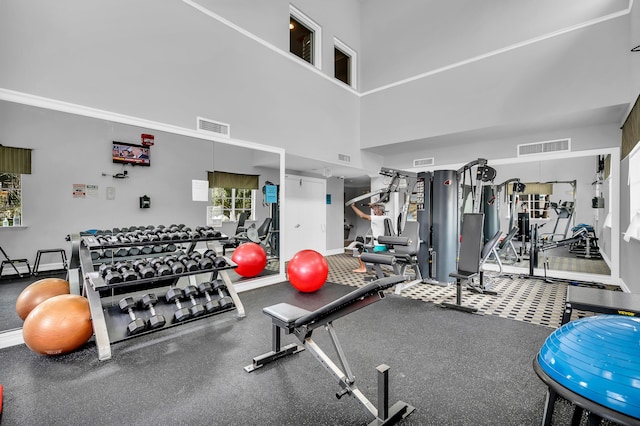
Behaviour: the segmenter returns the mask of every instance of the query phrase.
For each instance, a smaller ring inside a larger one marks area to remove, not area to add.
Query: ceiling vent
[[[570,138],[566,139],[563,139],[548,141],[525,144],[519,144],[517,147],[517,157],[544,154],[555,152],[570,152]]]
[[[433,166],[435,162],[434,158],[433,157],[429,158],[413,159],[413,166],[414,168],[418,167]]]
[[[350,163],[351,161],[350,156],[345,154],[338,154],[338,160],[344,162]]]
[[[230,138],[230,124],[223,123],[200,117],[197,117],[197,130],[200,131],[214,134],[226,138]]]

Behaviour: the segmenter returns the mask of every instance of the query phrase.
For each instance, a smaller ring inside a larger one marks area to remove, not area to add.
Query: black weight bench
[[[388,407],[388,373],[389,367],[383,364],[377,367],[378,375],[378,409],[373,405],[356,386],[354,376],[350,368],[333,326],[333,321],[384,298],[383,291],[403,281],[403,276],[393,276],[376,280],[312,312],[286,303],[281,303],[263,308],[263,312],[272,319],[272,350],[253,359],[253,363],[243,368],[249,373],[283,357],[308,349],[321,364],[338,382],[342,389],[335,394],[338,399],[347,394],[356,398],[375,419],[369,425],[388,425],[393,424],[406,417],[414,411],[414,407],[401,401],[396,402],[392,407]],[[323,326],[328,332],[339,359],[342,370],[317,344],[312,338],[313,330]],[[281,332],[295,335],[302,345],[294,344],[281,347]]]
[[[475,313],[479,310],[474,307],[466,306],[462,305],[462,283],[467,282],[477,276],[480,271],[480,265],[482,253],[482,240],[484,217],[484,213],[465,213],[463,216],[462,229],[462,240],[460,245],[459,258],[456,272],[449,273],[449,276],[456,279],[456,303],[451,303],[445,302],[441,303],[441,307],[454,309],[470,313]]]
[[[568,286],[567,291],[565,305],[561,323],[563,325],[569,322],[574,309],[583,311],[606,314],[616,314],[636,317],[640,315],[640,294],[635,294],[616,291],[574,286]]]

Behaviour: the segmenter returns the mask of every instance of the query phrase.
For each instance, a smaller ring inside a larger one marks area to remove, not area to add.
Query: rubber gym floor
[[[355,398],[347,396],[339,400],[334,396],[340,387],[307,350],[250,373],[242,368],[271,347],[271,325],[261,308],[284,301],[308,309],[315,309],[351,291],[353,287],[328,282],[317,293],[301,294],[286,282],[240,294],[248,315],[241,319],[232,311],[204,320],[145,335],[112,345],[113,359],[99,362],[95,345],[90,341],[78,351],[58,357],[46,357],[35,354],[23,345],[0,349],[0,381],[4,386],[4,411],[1,418],[2,425],[76,425],[99,424],[155,425],[160,424],[210,425],[339,425],[366,424],[373,419]],[[390,403],[401,400],[416,407],[416,411],[400,423],[407,425],[537,425],[541,421],[546,388],[533,371],[532,362],[542,344],[554,328],[490,315],[476,315],[442,309],[435,303],[389,293],[383,300],[335,321],[335,328],[356,378],[356,384],[373,403],[377,401],[376,366],[383,363],[390,366]],[[572,412],[569,404],[563,402],[556,405],[554,424],[569,424]],[[313,337],[330,356],[335,355],[325,330],[317,329]],[[283,336],[283,345],[295,341],[291,336]]]

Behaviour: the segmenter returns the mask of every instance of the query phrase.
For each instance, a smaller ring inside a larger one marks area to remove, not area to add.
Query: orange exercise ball
[[[70,288],[69,283],[65,280],[57,278],[46,278],[35,282],[26,287],[19,295],[16,302],[16,311],[19,317],[24,321],[30,312],[37,306],[44,301],[52,297],[64,294],[70,294]]]
[[[78,348],[88,341],[93,334],[90,309],[88,299],[78,295],[67,294],[56,296],[46,300],[34,308],[24,321],[23,330],[23,337],[26,345],[34,352],[45,355],[56,355],[68,353]]]

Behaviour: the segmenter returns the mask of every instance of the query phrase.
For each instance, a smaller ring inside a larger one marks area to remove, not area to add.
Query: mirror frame
[[[613,212],[611,230],[611,252],[609,260],[610,275],[603,275],[552,270],[547,270],[547,277],[552,278],[585,281],[596,281],[608,284],[623,285],[620,275],[620,238],[621,234],[620,227],[620,147],[610,147],[550,154],[535,155],[524,157],[518,157],[495,159],[487,159],[487,165],[494,166],[533,163],[548,160],[569,159],[585,157],[595,157],[599,155],[611,155],[611,162],[610,179],[612,179],[612,190],[610,196],[610,201]],[[457,170],[465,165],[464,163],[429,167],[421,171],[448,170]],[[504,265],[504,271],[508,273],[528,273],[528,267]],[[540,268],[535,268],[534,274],[541,276],[544,271]]]

